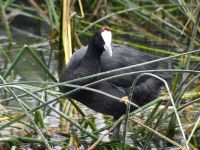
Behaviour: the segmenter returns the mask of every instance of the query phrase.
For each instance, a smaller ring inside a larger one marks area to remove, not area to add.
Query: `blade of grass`
[[[18,53],[15,59],[12,63],[10,67],[9,67],[7,71],[6,70],[3,76],[4,79],[6,80],[6,79],[10,74],[13,69],[20,59],[24,52],[25,48],[25,46],[21,48]]]
[[[10,29],[9,24],[6,18],[5,10],[2,0],[0,0],[0,15],[2,19],[2,21],[6,30],[7,35],[10,46],[11,45],[13,41],[12,35]]]
[[[192,35],[189,47],[188,48],[188,52],[192,51],[193,50],[194,44],[196,38],[197,32],[198,26],[199,28],[200,18],[200,7],[199,5],[197,12],[197,16],[196,21],[193,28]],[[190,64],[190,54],[186,56],[185,65],[186,69],[188,69]]]
[[[52,150],[52,149],[49,144],[48,142],[42,133],[39,128],[35,123],[34,120],[31,115],[27,110],[27,106],[25,105],[24,104],[15,94],[10,88],[7,88],[9,91],[13,96],[13,97],[17,98],[16,99],[23,109],[26,115],[33,124],[37,132],[43,140],[46,147],[50,150]],[[0,78],[4,84],[5,83],[6,83],[4,79],[3,79],[1,75]]]
[[[163,79],[156,75],[149,73],[145,73],[145,75],[149,75],[154,77],[162,81],[163,82],[168,93],[173,107],[176,117],[177,120],[181,131],[182,136],[184,141],[185,147],[187,150],[191,150],[189,148],[189,146],[187,142],[186,137],[184,133],[183,127],[179,117],[177,109],[175,104],[171,93],[167,82]]]

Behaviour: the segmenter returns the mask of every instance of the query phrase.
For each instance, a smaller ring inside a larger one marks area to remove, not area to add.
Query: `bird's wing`
[[[139,50],[123,45],[116,44],[112,44],[113,54],[113,55],[111,58],[108,54],[104,52],[101,57],[101,66],[102,72],[120,68],[145,62],[155,59],[146,54],[139,51]],[[121,77],[114,79],[108,81],[120,87],[130,87],[133,81],[137,75],[130,75],[132,76],[127,76]],[[143,70],[149,70],[156,69],[158,66],[158,64],[154,63],[152,64],[144,65],[130,69],[126,70],[125,72],[133,72]],[[122,70],[120,73],[125,73]]]
[[[82,58],[84,57],[87,50],[87,46],[86,46],[84,47],[83,47],[75,51],[70,59],[70,60],[66,67],[67,69],[67,67],[72,65],[73,63],[75,67],[75,64],[79,63]]]

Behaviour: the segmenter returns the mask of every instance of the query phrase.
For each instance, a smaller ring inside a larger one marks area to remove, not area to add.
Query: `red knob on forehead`
[[[107,27],[103,27],[101,28],[101,32],[102,32],[106,30],[106,31],[110,31],[111,30]]]

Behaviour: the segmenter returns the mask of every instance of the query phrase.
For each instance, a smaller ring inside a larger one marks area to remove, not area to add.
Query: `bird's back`
[[[108,71],[111,70],[138,64],[153,60],[155,58],[153,58],[146,54],[139,51],[139,50],[123,45],[116,44],[112,44],[113,54],[112,58],[111,56],[110,58],[105,52],[101,57],[101,66],[102,72]],[[136,77],[138,74],[134,75],[126,76],[119,77],[115,79],[110,80],[112,83],[122,87],[130,87],[133,81]],[[117,72],[116,74],[120,74],[123,73],[140,71],[145,70],[152,70],[157,68],[159,64],[155,63],[151,63],[153,64],[144,65],[137,67],[132,68],[124,71]]]

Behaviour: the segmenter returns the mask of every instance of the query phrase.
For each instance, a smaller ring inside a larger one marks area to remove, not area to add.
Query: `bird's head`
[[[111,57],[112,55],[112,51],[111,44],[112,38],[112,34],[109,28],[105,27],[103,27],[100,29],[94,34],[92,42],[99,48],[105,50]]]

